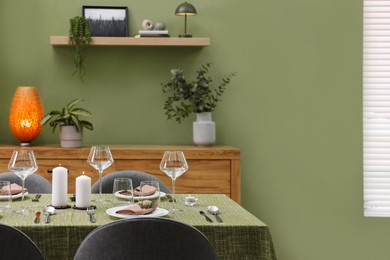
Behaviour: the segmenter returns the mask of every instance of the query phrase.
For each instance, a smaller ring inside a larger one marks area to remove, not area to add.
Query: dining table
[[[169,213],[161,217],[179,221],[193,226],[199,230],[209,239],[215,250],[218,260],[231,259],[243,260],[247,259],[266,260],[273,260],[277,258],[270,230],[268,226],[244,208],[223,194],[190,194],[198,199],[197,203],[192,206],[186,206],[183,201],[187,194],[176,194],[176,206],[183,211],[179,213]],[[63,209],[56,209],[55,215],[51,215],[49,223],[44,223],[43,209],[51,203],[51,194],[43,194],[38,201],[33,201],[34,194],[27,194],[22,202],[20,198],[12,200],[12,207],[10,211],[0,215],[0,223],[12,226],[22,231],[32,239],[41,251],[45,259],[73,259],[78,248],[85,237],[94,229],[111,222],[123,219],[107,213],[114,207],[118,206],[112,194],[102,194],[103,199],[111,201],[104,204],[92,204],[96,206],[95,213],[95,223],[91,222],[86,210],[73,208],[75,203],[71,200],[72,194],[69,194],[69,205]],[[216,216],[207,211],[208,205],[214,205],[219,208],[220,216],[223,222],[218,222]],[[168,208],[173,202],[164,195],[159,202],[159,208]],[[30,214],[24,215],[15,213],[14,209],[24,206],[30,210]],[[41,213],[39,224],[34,222],[37,211]],[[199,213],[203,211],[213,222],[208,222],[204,216]],[[93,199],[97,198],[98,194],[92,194]],[[107,237],[102,239],[111,239]]]

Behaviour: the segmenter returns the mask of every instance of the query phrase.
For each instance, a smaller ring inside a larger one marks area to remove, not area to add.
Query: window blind
[[[363,125],[364,191],[364,215],[376,217],[390,217],[390,0],[364,0],[363,46]]]

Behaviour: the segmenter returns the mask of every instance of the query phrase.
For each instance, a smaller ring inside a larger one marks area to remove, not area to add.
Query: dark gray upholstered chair
[[[31,193],[38,194],[36,193],[49,194],[52,192],[52,186],[50,182],[45,178],[37,174],[33,174],[29,176],[28,176],[25,181],[25,188],[27,188],[28,192]],[[10,172],[6,172],[8,173],[0,173],[0,180],[5,181],[9,181],[12,183],[16,183],[21,186],[22,182],[20,178],[14,174]]]
[[[112,193],[114,180],[116,178],[131,178],[133,183],[133,187],[137,187],[139,186],[141,181],[158,181],[159,183],[160,190],[161,192],[170,193],[170,191],[168,187],[160,180],[154,176],[147,173],[133,170],[122,170],[124,171],[119,171],[108,174],[102,177],[102,193]],[[92,185],[92,193],[99,193],[99,180]]]
[[[32,240],[25,234],[21,231],[13,227],[4,224],[0,224],[0,259],[15,260],[25,259],[36,260],[43,260],[44,258],[42,254],[38,248]]]
[[[171,219],[161,218],[147,218],[145,217],[115,221],[100,227],[94,230],[83,240],[76,253],[74,260],[84,260],[88,259],[99,260],[116,260],[125,259],[148,260],[152,259],[169,260],[213,260],[217,258],[213,247],[206,237],[197,229],[189,225]]]

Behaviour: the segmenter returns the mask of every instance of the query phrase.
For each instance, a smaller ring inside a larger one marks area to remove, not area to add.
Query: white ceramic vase
[[[212,121],[212,113],[210,112],[204,112],[202,113],[197,113],[197,120],[193,122],[193,141],[196,145],[201,146],[211,146],[215,143],[216,139],[216,125],[214,121]]]
[[[66,148],[77,148],[82,146],[82,132],[77,132],[77,130],[75,126],[61,126],[60,129],[60,139],[61,147]]]

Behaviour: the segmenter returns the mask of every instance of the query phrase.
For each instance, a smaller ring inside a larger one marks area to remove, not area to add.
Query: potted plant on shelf
[[[172,69],[171,72],[172,77],[170,79],[167,83],[161,83],[162,87],[163,93],[168,94],[168,96],[164,104],[165,113],[168,120],[175,119],[179,124],[192,113],[197,113],[197,119],[193,124],[193,140],[196,145],[201,145],[206,146],[215,144],[215,122],[212,121],[212,114],[226,89],[226,87],[230,82],[235,73],[230,73],[222,79],[220,83],[215,87],[210,86],[213,81],[211,77],[207,75],[211,66],[211,63],[207,63],[200,68],[197,72],[196,81],[187,81],[184,76],[182,69]]]
[[[89,20],[84,17],[77,16],[70,19],[69,38],[68,43],[71,47],[73,55],[73,62],[74,66],[73,75],[77,74],[80,80],[83,81],[85,73],[85,62],[87,57],[87,53],[90,46],[92,42]]]
[[[93,124],[88,121],[79,118],[83,116],[87,117],[91,117],[92,113],[85,109],[75,106],[80,102],[85,100],[82,99],[75,99],[68,104],[60,110],[54,110],[45,115],[41,121],[41,124],[44,125],[48,123],[52,127],[53,134],[58,125],[60,129],[60,137],[61,147],[67,147],[65,148],[76,147],[81,147],[82,141],[83,132],[83,128],[93,131]]]

